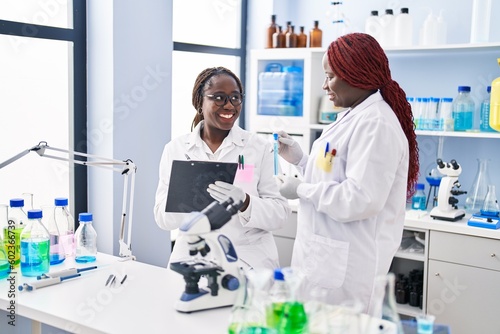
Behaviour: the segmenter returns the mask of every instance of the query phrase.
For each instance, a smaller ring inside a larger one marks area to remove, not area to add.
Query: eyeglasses
[[[217,94],[208,94],[204,96],[208,97],[214,101],[215,105],[222,107],[222,106],[226,105],[228,99],[231,104],[236,107],[237,106],[241,105],[243,101],[244,95],[239,93],[236,93],[229,95],[219,93]]]

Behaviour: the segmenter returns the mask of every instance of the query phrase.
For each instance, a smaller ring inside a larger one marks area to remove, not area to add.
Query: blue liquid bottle
[[[41,275],[48,272],[50,267],[49,256],[50,245],[49,234],[47,230],[41,221],[42,215],[42,210],[28,210],[28,222],[21,234],[21,272],[23,276],[34,277]]]
[[[475,104],[473,100],[470,95],[471,90],[471,86],[458,86],[458,94],[456,98],[453,103],[453,111],[452,113],[454,121],[454,131],[464,131],[473,129],[473,123],[475,107]]]
[[[426,196],[424,190],[426,185],[419,183],[416,186],[416,191],[412,198],[412,209],[417,210],[426,210]]]
[[[78,228],[75,233],[75,240],[76,246],[75,261],[78,263],[87,263],[96,261],[97,247],[97,234],[95,230],[92,225],[92,220],[93,218],[92,213],[79,213],[79,220],[80,224]]]

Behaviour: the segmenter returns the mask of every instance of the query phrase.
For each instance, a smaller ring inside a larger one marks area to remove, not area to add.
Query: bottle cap
[[[80,213],[79,216],[79,221],[86,222],[92,221],[93,215],[92,217],[92,213]]]
[[[487,93],[491,93],[491,86],[487,86]]]
[[[441,102],[452,102],[453,100],[453,98],[448,98],[450,97],[446,98],[447,97],[443,98],[442,97]]]
[[[55,206],[67,206],[68,204],[68,199],[66,198],[62,198],[63,197],[59,198],[55,198]]]
[[[37,219],[42,218],[42,210],[38,209],[34,209],[32,210],[28,210],[27,215],[29,220],[30,219]]]
[[[15,198],[10,200],[10,207],[24,207],[24,199],[20,198]]]
[[[471,91],[471,87],[469,86],[458,86],[458,92],[469,92]]]
[[[407,8],[401,8],[400,12],[404,14],[408,14],[409,13],[409,9]]]
[[[418,190],[424,190],[425,188],[425,184],[419,183],[417,183],[416,188]]]
[[[393,10],[391,9],[386,9],[385,12],[385,14],[389,15],[393,15]]]
[[[274,280],[277,280],[284,281],[284,276],[282,272],[281,268],[276,268],[274,271]]]
[[[371,10],[371,16],[378,16],[378,11],[377,10],[373,10],[372,12]]]

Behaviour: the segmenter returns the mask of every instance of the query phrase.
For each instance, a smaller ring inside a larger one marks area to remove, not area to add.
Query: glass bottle
[[[277,30],[273,36],[273,48],[284,48],[286,45],[286,35],[283,31],[281,26],[278,26]]]
[[[277,30],[276,19],[276,15],[271,15],[271,22],[267,29],[267,35],[266,48],[273,48],[273,35],[276,31]]]
[[[290,299],[290,293],[287,285],[284,279],[284,276],[280,268],[276,268],[274,272],[274,282],[272,286],[269,291],[269,302],[266,308],[266,320],[267,326],[273,328],[277,329],[283,313],[284,304]]]
[[[27,222],[28,218],[24,209],[24,199],[20,198],[15,198],[10,200],[10,206],[8,222],[8,226],[4,230],[4,240],[5,246],[11,249],[14,248],[13,250],[14,258],[11,264],[14,268],[18,268],[20,264],[21,254],[21,244],[20,237],[23,230]]]
[[[419,183],[416,186],[416,191],[414,195],[412,197],[412,209],[415,210],[426,210],[426,195],[424,191],[425,187],[425,184]]]
[[[307,36],[304,32],[304,26],[300,26],[300,32],[297,37],[297,47],[299,48],[303,48],[307,47]]]
[[[294,30],[296,26],[292,25],[291,25],[288,30],[286,34],[286,47],[289,48],[293,48],[297,47],[297,35]]]
[[[10,272],[10,265],[9,260],[7,256],[8,250],[8,242],[5,242],[3,236],[2,238],[3,233],[0,233],[0,279],[7,277]],[[8,225],[8,206],[5,204],[0,204],[0,227],[3,231]]]
[[[21,272],[23,276],[34,277],[41,275],[49,271],[50,264],[49,255],[50,249],[49,232],[41,222],[42,216],[42,210],[35,209],[28,211],[28,221],[21,234]]]
[[[474,112],[475,108],[475,104],[471,96],[470,97],[471,87],[469,86],[458,86],[458,94],[453,103],[452,113],[454,121],[454,131],[462,131],[471,130],[473,127]]]
[[[61,239],[61,243],[64,248],[66,258],[67,257],[73,257],[75,253],[75,245],[74,238],[75,226],[74,219],[68,208],[68,198],[63,197],[54,199],[55,206],[53,218],[55,222],[59,229]]]
[[[313,29],[310,31],[309,38],[310,43],[309,46],[312,47],[322,47],[322,31],[323,30],[319,29],[319,21],[315,20]]]
[[[485,132],[494,132],[496,131],[492,129],[489,124],[490,112],[490,104],[491,86],[488,86],[486,92],[487,90],[487,94],[484,100],[482,101],[480,111],[480,131]]]
[[[488,185],[490,184],[488,171],[488,167],[489,159],[477,159],[478,163],[478,169],[472,185],[470,189],[467,193],[467,197],[465,203],[465,209],[467,213],[478,213],[483,206],[486,195],[488,191]]]
[[[92,213],[79,213],[79,220],[80,224],[78,228],[75,233],[75,244],[76,242],[75,261],[78,263],[87,263],[96,261],[97,247],[97,234],[95,230],[92,225],[92,221],[93,217]]]
[[[488,191],[484,201],[483,207],[481,209],[481,215],[486,216],[494,217],[498,217],[500,212],[500,208],[497,201],[496,194],[496,189],[495,185],[488,185]]]

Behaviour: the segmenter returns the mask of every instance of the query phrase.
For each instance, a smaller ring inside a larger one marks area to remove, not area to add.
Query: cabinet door
[[[429,260],[428,281],[427,313],[435,315],[437,324],[449,325],[453,334],[488,333],[500,333],[500,287],[500,272],[491,270],[433,260]]]

